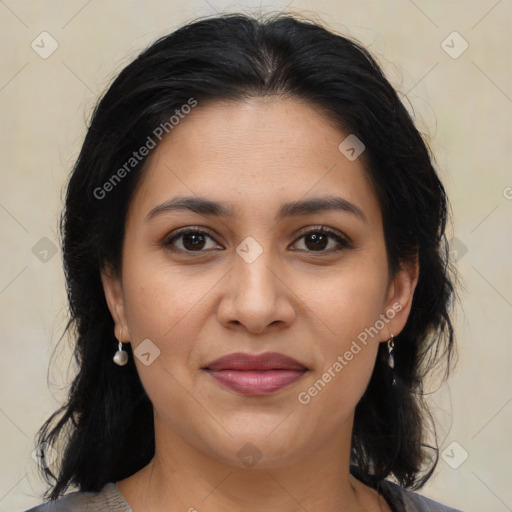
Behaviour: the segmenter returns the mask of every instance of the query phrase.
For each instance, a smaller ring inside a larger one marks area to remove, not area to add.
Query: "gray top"
[[[40,505],[30,509],[24,512],[133,512],[114,482],[106,484],[99,492],[84,492],[78,491],[62,496],[57,500]],[[414,492],[408,491],[389,481],[383,480],[378,483],[378,491],[385,498],[393,512],[463,512],[457,509],[446,506]]]

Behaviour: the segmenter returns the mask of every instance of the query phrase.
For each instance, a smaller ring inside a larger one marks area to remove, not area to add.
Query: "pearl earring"
[[[128,356],[127,352],[122,350],[122,343],[120,340],[118,344],[118,349],[115,354],[113,358],[114,363],[120,366],[123,366],[127,364],[128,360]],[[122,339],[122,329],[121,327],[120,339]]]

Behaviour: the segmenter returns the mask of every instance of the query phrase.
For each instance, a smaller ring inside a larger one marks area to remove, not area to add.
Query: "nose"
[[[242,329],[252,334],[260,334],[271,329],[281,329],[291,325],[295,317],[296,313],[293,303],[295,297],[283,272],[264,251],[254,262],[249,263],[237,255],[232,269],[223,280],[223,294],[217,312],[218,321],[226,327],[231,329],[236,328]]]

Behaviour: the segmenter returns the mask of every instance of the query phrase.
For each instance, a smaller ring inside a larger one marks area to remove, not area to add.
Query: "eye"
[[[305,250],[308,252],[319,252],[330,253],[337,252],[344,249],[350,249],[352,246],[349,241],[335,231],[323,226],[318,226],[302,234],[298,240],[304,239],[303,245],[307,248],[298,250]],[[335,247],[328,248],[330,240],[338,243],[333,246]]]
[[[186,252],[204,252],[207,239],[213,240],[213,238],[204,230],[196,228],[186,228],[173,235],[171,238],[168,238],[163,242],[165,247],[173,246],[177,249]],[[181,247],[176,247],[175,242],[179,240]],[[220,247],[217,245],[212,248]]]

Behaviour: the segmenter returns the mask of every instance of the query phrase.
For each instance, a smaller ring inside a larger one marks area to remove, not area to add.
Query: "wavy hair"
[[[364,164],[380,204],[390,271],[394,274],[404,262],[418,258],[420,271],[407,324],[395,340],[395,364],[396,386],[392,387],[385,343],[380,343],[375,367],[368,386],[355,411],[351,463],[358,471],[381,480],[390,476],[405,488],[418,489],[429,479],[440,457],[436,439],[433,447],[427,443],[427,430],[432,419],[424,400],[423,383],[431,369],[443,362],[447,378],[455,350],[451,313],[455,275],[449,260],[445,232],[449,206],[445,191],[435,169],[430,149],[395,91],[374,58],[359,42],[335,33],[316,22],[288,14],[255,17],[239,13],[196,19],[153,43],[120,72],[94,109],[80,153],[70,176],[60,224],[65,275],[70,317],[65,330],[73,341],[77,370],[64,405],[48,418],[37,434],[36,444],[48,443],[59,450],[58,471],[41,470],[49,488],[45,496],[55,500],[72,484],[82,491],[98,491],[107,483],[129,477],[151,461],[155,448],[152,405],[140,382],[132,356],[123,368],[111,362],[117,345],[113,321],[106,302],[100,274],[107,265],[120,273],[126,215],[133,194],[144,173],[147,157],[142,159],[113,187],[106,198],[99,197],[99,191],[164,122],[193,97],[200,103],[274,96],[297,98],[314,106],[345,133],[355,134],[365,145]]]

